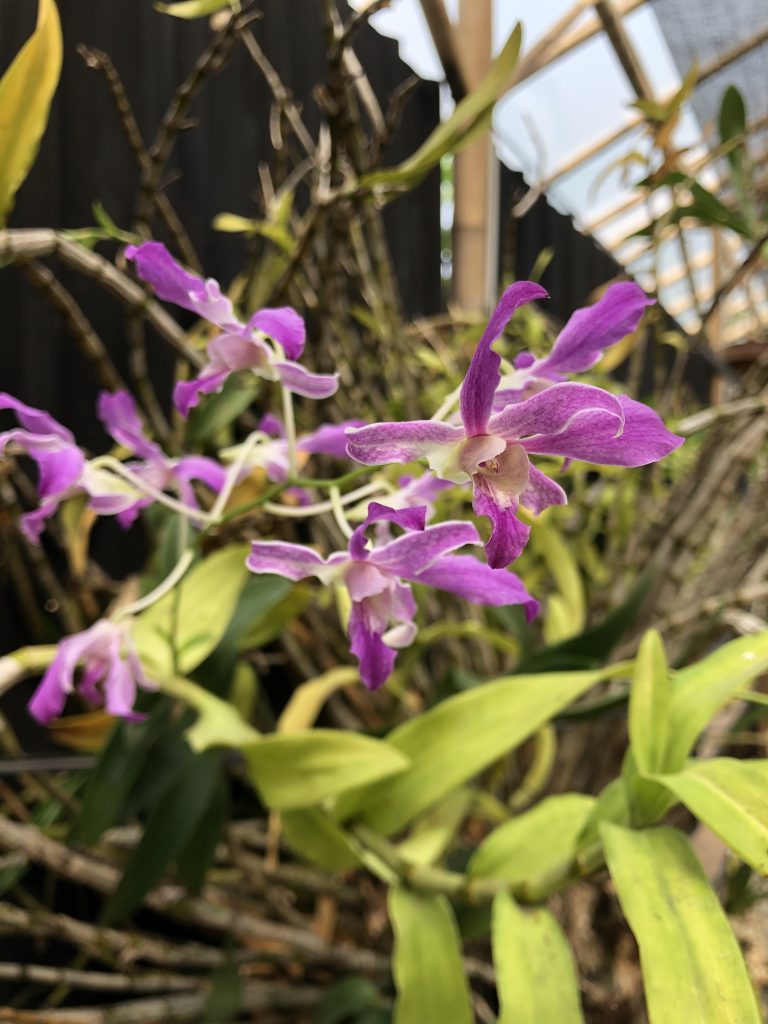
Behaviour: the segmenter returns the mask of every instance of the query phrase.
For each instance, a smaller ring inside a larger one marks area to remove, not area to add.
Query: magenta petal
[[[280,307],[278,308],[266,308],[258,311],[249,320],[248,327],[262,332],[280,344],[289,360],[297,360],[301,355],[304,349],[306,337],[305,325],[301,316],[291,307]]]
[[[513,562],[523,551],[528,541],[531,528],[519,520],[516,514],[517,508],[516,503],[502,508],[490,495],[475,486],[473,501],[473,507],[476,513],[490,518],[493,528],[485,550],[488,564],[491,568],[502,569]]]
[[[202,482],[213,491],[217,493],[222,489],[226,476],[226,470],[221,464],[208,456],[184,456],[177,460],[173,466],[172,471],[173,475],[183,483],[194,481]]]
[[[280,419],[276,416],[270,413],[266,413],[259,422],[258,429],[272,438],[277,439],[281,439],[285,437],[285,432],[284,427]]]
[[[424,531],[427,511],[426,506],[411,507],[395,509],[372,500],[368,506],[366,518],[354,531],[349,541],[348,550],[353,559],[364,559],[368,557],[365,534],[368,528],[375,523],[388,522],[407,530]]]
[[[562,487],[530,463],[529,470],[529,477],[527,485],[520,495],[520,502],[527,508],[535,514],[539,514],[547,508],[553,505],[567,505],[567,496]]]
[[[400,578],[411,579],[447,553],[469,544],[480,544],[480,538],[473,523],[453,521],[425,528],[422,532],[407,534],[373,550],[369,556],[370,563]]]
[[[312,433],[299,439],[298,446],[299,450],[314,454],[322,454],[341,459],[347,458],[347,429],[352,428],[358,428],[364,425],[364,421],[358,420],[350,420],[337,424],[325,424]]]
[[[529,622],[538,613],[539,604],[528,592],[518,577],[505,569],[493,568],[479,561],[471,555],[448,555],[441,558],[416,576],[408,577],[413,582],[420,583],[458,595],[472,602],[485,605],[502,606],[520,604],[525,607],[526,616]]]
[[[0,392],[0,410],[12,410],[16,415],[18,422],[27,430],[34,434],[49,435],[55,436],[67,442],[74,443],[74,438],[71,432],[46,412],[27,405],[7,393]]]
[[[29,542],[36,545],[40,545],[40,537],[45,527],[47,519],[54,515],[58,509],[59,502],[54,500],[45,502],[36,509],[21,515],[18,522],[20,532]]]
[[[296,582],[311,576],[321,577],[323,570],[328,568],[328,564],[321,556],[311,549],[301,545],[284,542],[254,542],[246,562],[247,567],[250,571],[260,574],[266,573],[278,575]]]
[[[425,457],[433,450],[442,446],[455,446],[465,438],[465,431],[460,427],[430,420],[395,423],[377,423],[348,431],[347,452],[350,457],[366,465],[379,465],[389,463],[406,463]]]
[[[137,690],[136,681],[128,664],[117,657],[112,663],[103,683],[105,710],[110,714],[120,717],[131,719],[136,719],[141,717],[133,711]]]
[[[606,414],[577,417],[567,431],[554,436],[535,437],[524,442],[525,449],[532,453],[561,455],[596,464],[637,467],[658,461],[679,447],[685,440],[667,430],[657,413],[649,407],[624,396],[619,396],[625,420],[623,431],[615,437],[612,418]]]
[[[488,425],[489,433],[511,439],[519,439],[538,434],[555,434],[566,429],[575,417],[586,412],[601,411],[612,414],[615,422],[614,433],[620,432],[624,414],[619,398],[600,388],[581,383],[563,382],[552,386],[502,410],[491,417]]]
[[[525,281],[517,282],[506,289],[492,315],[475,351],[461,389],[460,404],[461,416],[469,436],[484,433],[492,410],[494,394],[500,379],[500,358],[491,348],[492,344],[499,339],[512,316],[520,306],[535,299],[547,297],[547,292],[539,285]]]
[[[396,658],[396,651],[383,643],[382,634],[374,629],[366,600],[353,604],[349,620],[348,629],[351,653],[358,659],[361,679],[368,689],[375,690],[384,684],[392,672]]]
[[[277,361],[272,363],[273,368],[277,371],[282,384],[288,391],[313,399],[322,399],[332,396],[339,388],[339,374],[318,374],[309,371],[297,363],[290,361]]]
[[[173,399],[174,404],[183,417],[187,417],[191,408],[197,406],[200,395],[207,395],[221,390],[225,381],[229,375],[229,371],[224,371],[200,377],[187,381],[180,381],[174,386]]]
[[[209,365],[203,373],[218,372],[222,370],[235,371],[251,369],[257,372],[268,365],[270,351],[266,343],[257,338],[252,338],[243,333],[230,331],[225,331],[212,340],[208,347]]]
[[[134,399],[128,392],[122,390],[112,393],[104,391],[100,393],[97,407],[98,415],[107,431],[114,440],[142,458],[154,459],[165,458],[159,446],[146,437]]]
[[[535,372],[565,374],[588,370],[598,362],[605,350],[635,330],[646,308],[655,302],[634,282],[624,281],[612,284],[595,304],[575,311],[559,335],[549,356],[537,363]]]
[[[150,241],[137,246],[128,246],[125,251],[126,258],[134,262],[138,276],[151,286],[157,297],[191,311],[214,325],[221,326],[237,324],[230,300],[223,295],[217,282],[212,279],[204,280],[200,277],[185,270],[170,254],[166,247],[161,243]]]

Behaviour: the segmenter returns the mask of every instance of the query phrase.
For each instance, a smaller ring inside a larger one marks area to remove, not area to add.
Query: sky
[[[498,103],[494,116],[494,139],[498,155],[511,168],[522,171],[531,186],[545,178],[581,149],[632,119],[634,94],[608,40],[601,33],[526,81]],[[572,216],[581,230],[632,194],[631,181],[624,181],[620,169],[609,166],[631,151],[647,148],[639,128],[601,155],[555,183],[547,193],[550,203]],[[422,77],[441,82],[443,73],[418,0],[393,0],[390,6],[374,15],[370,21],[379,32],[398,40],[401,58]],[[650,4],[645,4],[623,19],[657,97],[667,97],[680,87],[681,78]],[[523,53],[572,7],[575,0],[539,0],[538,4],[515,0],[494,0],[493,49],[497,53],[519,19],[523,24]],[[650,288],[649,255],[640,253],[643,243],[636,240],[619,244],[647,220],[648,211],[642,204],[609,225],[594,231],[595,236]],[[681,119],[674,140],[677,146],[690,148],[692,155],[702,151],[702,130],[689,108]],[[688,231],[690,255],[695,263],[704,263],[712,240],[707,232]],[[674,311],[689,303],[688,285],[682,279],[666,287],[663,302]],[[661,270],[676,267],[681,259],[677,240],[661,245],[658,258]],[[694,273],[702,293],[712,288],[711,271],[703,268]],[[459,0],[444,0],[450,17],[456,18]],[[682,314],[682,321],[692,330],[697,327],[697,316]],[[643,177],[642,168],[632,167],[633,178]]]

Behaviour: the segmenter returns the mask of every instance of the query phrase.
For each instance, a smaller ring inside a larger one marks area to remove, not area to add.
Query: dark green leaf
[[[141,840],[128,863],[122,878],[108,902],[104,912],[104,922],[113,922],[131,914],[141,902],[147,892],[159,882],[168,866],[191,839],[208,807],[215,791],[218,778],[217,755],[213,753],[194,755],[189,751],[187,765],[175,783],[169,788],[151,813]]]
[[[229,784],[220,767],[213,794],[209,803],[189,841],[177,858],[177,868],[179,879],[184,886],[193,893],[198,893],[202,887],[208,869],[213,861],[217,845],[229,818],[231,804]]]

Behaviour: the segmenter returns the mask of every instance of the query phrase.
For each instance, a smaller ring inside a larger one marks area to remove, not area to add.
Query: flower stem
[[[334,518],[342,533],[347,539],[351,538],[353,534],[353,530],[346,518],[343,504],[340,492],[338,487],[330,488],[329,495],[330,501]],[[349,494],[345,497],[349,498]]]
[[[333,498],[334,490],[337,496],[336,505],[344,506],[362,499],[382,489],[380,484],[371,483],[341,496],[337,489],[332,489],[330,500],[303,506],[294,506],[277,504],[267,500],[261,502],[261,506],[272,515],[285,518],[305,518],[334,511],[335,506]]]
[[[223,485],[209,513],[210,517],[214,520],[219,520],[251,452],[254,447],[264,436],[263,432],[255,431],[249,435],[241,446],[237,456],[228,469]]]
[[[141,478],[117,459],[111,456],[105,455],[92,460],[90,464],[92,468],[104,467],[133,485],[139,492],[143,493],[188,519],[193,519],[207,523],[213,521],[211,515],[198,508],[188,506],[171,497],[159,488]]]
[[[296,428],[292,394],[287,388],[281,387],[282,397],[283,417],[288,451],[289,471],[289,476],[294,477],[297,472],[297,463],[296,459],[297,441]]]
[[[179,560],[166,578],[156,587],[142,598],[118,610],[112,618],[116,622],[125,617],[137,614],[158,601],[173,589],[186,573],[190,566],[194,557],[194,551],[188,548],[182,554]]]

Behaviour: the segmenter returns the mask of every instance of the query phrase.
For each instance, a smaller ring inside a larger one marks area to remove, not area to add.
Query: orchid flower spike
[[[134,262],[138,276],[152,287],[157,297],[191,311],[221,331],[208,346],[208,361],[196,379],[177,383],[174,393],[174,404],[185,417],[198,402],[200,395],[219,392],[230,373],[248,369],[259,377],[279,382],[287,391],[315,399],[327,398],[336,392],[339,381],[338,374],[314,374],[297,363],[305,345],[305,327],[302,318],[290,307],[266,308],[255,312],[245,324],[235,317],[232,304],[215,280],[202,278],[187,271],[173,258],[162,243],[146,242],[138,246],[127,246],[125,256]]]
[[[145,481],[156,490],[176,492],[188,508],[199,508],[193,484],[199,481],[215,493],[220,492],[225,483],[226,471],[218,462],[208,457],[193,455],[170,459],[154,441],[147,437],[133,397],[125,390],[112,393],[102,391],[98,400],[98,414],[108,434],[117,442],[138,458],[126,461],[125,465],[139,481]],[[117,491],[109,494],[109,485],[104,482],[105,474],[101,474],[101,485],[95,488],[91,477],[90,505],[98,514],[116,514],[119,524],[125,528],[132,524],[142,510],[153,503],[154,498],[131,486],[125,487],[122,481],[117,482]]]
[[[89,704],[96,706],[103,703],[106,711],[113,715],[135,720],[144,717],[133,710],[138,688],[148,691],[157,690],[157,685],[146,677],[131,637],[128,624],[102,619],[85,631],[66,637],[59,643],[57,653],[28,704],[28,708],[33,717],[45,725],[63,711],[68,696],[76,689]],[[77,666],[83,666],[79,681],[75,681]]]
[[[459,595],[475,603],[500,606],[522,604],[529,620],[538,613],[538,605],[515,575],[502,569],[494,570],[470,556],[451,553],[466,545],[481,543],[475,527],[471,523],[450,521],[427,527],[425,507],[396,510],[372,501],[364,522],[352,533],[347,550],[337,552],[324,559],[312,549],[296,544],[280,542],[254,542],[246,564],[252,572],[277,574],[295,582],[313,576],[327,584],[338,582],[345,586],[353,603],[348,625],[351,651],[359,661],[361,680],[373,691],[384,683],[393,670],[397,651],[412,644],[416,634],[414,619],[417,609],[409,583],[419,583]],[[386,521],[408,531],[395,539],[369,548],[365,537],[369,526]]]
[[[491,519],[492,531],[486,550],[489,565],[497,569],[508,565],[518,557],[526,545],[531,529],[516,517],[520,504],[537,514],[550,505],[567,503],[564,490],[531,463],[529,455],[561,456],[597,464],[637,467],[660,460],[684,441],[667,430],[653,409],[624,396],[617,396],[591,385],[562,381],[494,413],[495,396],[500,380],[500,358],[492,349],[514,312],[524,303],[547,296],[543,288],[531,282],[517,282],[504,292],[479,342],[462,385],[460,395],[461,426],[432,420],[374,424],[348,431],[348,455],[364,464],[407,463],[424,457],[437,476],[455,483],[472,481],[474,511]]]

